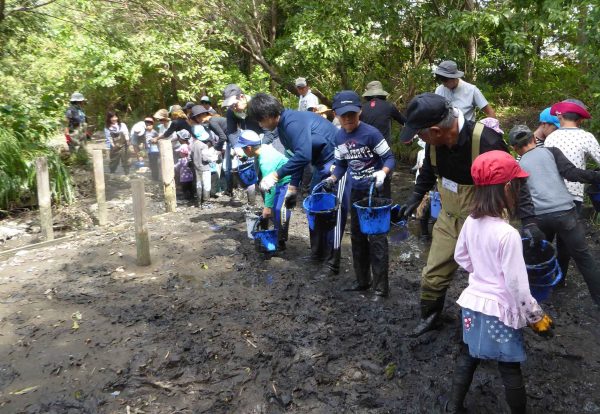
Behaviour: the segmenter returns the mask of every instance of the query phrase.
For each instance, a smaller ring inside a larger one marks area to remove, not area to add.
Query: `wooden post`
[[[133,195],[132,195],[134,218],[135,233],[137,254],[136,264],[140,266],[147,266],[151,264],[149,244],[149,237],[146,223],[145,204],[145,196],[144,183],[143,179],[133,179],[131,183]]]
[[[164,191],[165,207],[167,212],[175,212],[176,208],[176,193],[174,169],[174,164],[171,141],[164,139],[159,140],[159,145],[161,164],[163,185]]]
[[[104,170],[103,150],[93,150],[93,167],[98,210],[97,216],[99,225],[104,227],[107,223],[107,209],[105,189]]]
[[[49,181],[48,163],[46,157],[40,157],[35,160],[36,165],[37,193],[38,203],[40,211],[40,225],[43,237],[47,240],[54,240],[52,215],[51,206],[51,197]]]

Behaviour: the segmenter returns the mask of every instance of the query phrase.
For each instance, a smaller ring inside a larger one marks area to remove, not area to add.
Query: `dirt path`
[[[341,290],[354,279],[349,258],[349,234],[345,234],[342,275],[324,281],[316,277],[318,270],[299,259],[308,253],[308,235],[305,217],[299,209],[294,213],[288,250],[265,262],[246,237],[243,208],[230,206],[226,196],[208,210],[181,207],[176,213],[155,216],[149,225],[153,264],[144,268],[135,266],[135,243],[125,184],[112,197],[123,217],[112,225],[58,245],[19,253],[0,264],[0,413],[390,413],[430,413],[436,396],[448,390],[460,333],[455,300],[466,283],[466,274],[458,273],[447,301],[445,328],[416,339],[406,337],[416,321],[420,272],[428,248],[413,236],[392,245],[391,298],[377,303],[370,294],[349,293]],[[598,313],[591,317],[592,305],[580,275],[573,270],[572,283],[556,293],[547,309],[556,320],[556,336],[550,340],[542,339],[525,330],[529,359],[524,367],[531,413],[600,412],[600,336]],[[501,382],[494,364],[485,363],[477,373],[466,404],[474,412],[507,412]],[[399,201],[411,189],[409,174],[400,172],[395,179]],[[149,198],[147,207],[156,214],[162,209],[159,197]]]

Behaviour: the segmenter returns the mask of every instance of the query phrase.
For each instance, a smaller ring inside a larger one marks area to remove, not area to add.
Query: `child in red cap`
[[[542,310],[530,292],[520,233],[508,223],[508,218],[515,216],[520,186],[528,175],[509,154],[503,151],[489,151],[477,157],[472,164],[471,173],[475,186],[475,192],[470,216],[466,219],[457,241],[454,258],[459,265],[469,272],[469,285],[462,293],[457,302],[462,308],[463,341],[454,372],[451,397],[447,399],[441,399],[444,411],[449,413],[464,412],[463,402],[472,380],[476,368],[481,359],[496,360],[505,388],[507,402],[513,413],[526,413],[526,394],[520,367],[520,363],[526,359],[522,328],[528,325],[539,334],[550,333],[552,321]]]

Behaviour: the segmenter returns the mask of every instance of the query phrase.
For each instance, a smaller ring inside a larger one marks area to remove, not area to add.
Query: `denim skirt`
[[[497,317],[490,316],[463,307],[462,312],[463,342],[468,346],[470,355],[475,358],[494,360],[505,362],[522,362],[526,360],[526,356],[522,330],[509,327],[502,323]]]

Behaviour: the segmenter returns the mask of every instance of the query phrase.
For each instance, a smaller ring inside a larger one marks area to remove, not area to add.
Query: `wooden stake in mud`
[[[54,240],[52,215],[51,206],[51,195],[49,181],[48,163],[46,157],[40,157],[35,160],[36,165],[37,195],[40,212],[40,225],[43,237],[47,240]]]
[[[97,216],[99,225],[104,227],[107,223],[107,209],[105,189],[104,171],[103,154],[102,150],[93,150],[93,165],[95,186],[98,208],[98,214]]]
[[[174,212],[176,209],[176,190],[175,186],[174,163],[172,150],[172,146],[169,140],[161,139],[159,142],[159,147],[161,163],[163,185],[164,191],[165,207],[167,212]]]
[[[136,263],[140,266],[147,266],[151,264],[149,242],[149,237],[147,227],[145,209],[145,192],[143,179],[133,179],[131,183],[133,195],[132,195],[134,218],[135,233],[137,253],[137,258]]]

